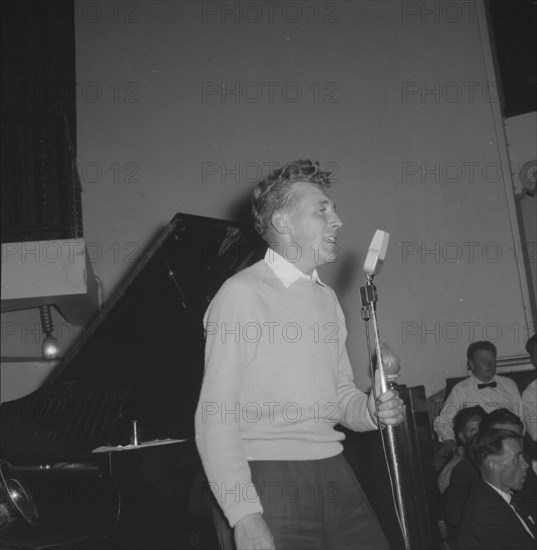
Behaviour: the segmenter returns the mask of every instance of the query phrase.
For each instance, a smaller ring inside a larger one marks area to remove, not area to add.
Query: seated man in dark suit
[[[524,430],[524,426],[520,418],[506,409],[497,409],[489,414],[481,424],[480,431],[484,431],[488,429],[501,429],[510,430],[522,437]],[[535,510],[537,499],[537,476],[531,467],[527,470],[525,479],[522,488],[514,491],[513,496],[518,506],[526,513],[535,515]],[[529,464],[532,464],[528,454],[528,449],[524,448],[524,457]]]
[[[482,480],[471,487],[464,509],[456,547],[462,550],[535,550],[536,543],[534,518],[515,508],[512,498],[512,491],[521,489],[527,473],[528,465],[522,454],[522,438],[511,430],[488,429],[478,435],[472,448],[472,457],[481,474]]]
[[[481,482],[481,473],[470,456],[471,452],[467,451],[463,460],[458,463],[452,470],[450,482],[444,496],[444,515],[449,535],[454,536],[457,532],[461,522],[463,509],[472,486]],[[510,430],[520,437],[523,433],[523,424],[519,417],[507,409],[503,408],[492,411],[481,421],[479,431],[483,432],[492,429]],[[523,486],[520,490],[515,491],[515,496],[518,504],[529,513],[535,508],[537,485],[537,477],[532,469],[528,469]]]

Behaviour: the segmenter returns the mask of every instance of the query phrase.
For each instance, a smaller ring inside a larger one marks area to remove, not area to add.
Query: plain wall
[[[322,268],[321,277],[337,291],[346,314],[349,333],[348,347],[358,384],[366,390],[370,385],[363,323],[360,311],[359,288],[363,283],[362,265],[371,239],[377,227],[391,233],[388,256],[377,281],[381,335],[402,359],[402,382],[410,386],[424,384],[428,395],[443,388],[446,377],[465,375],[465,351],[471,340],[495,340],[500,357],[522,355],[529,325],[523,286],[515,251],[519,236],[512,215],[512,190],[500,175],[505,141],[497,126],[497,87],[486,67],[488,48],[476,12],[481,3],[449,2],[451,12],[438,2],[360,1],[324,2],[277,2],[272,13],[265,2],[202,2],[153,0],[132,2],[76,2],[78,164],[81,176],[84,232],[94,269],[108,297],[161,228],[178,212],[245,221],[245,202],[259,177],[275,166],[297,158],[313,158],[334,171],[335,182],[330,192],[343,222],[337,263]]]

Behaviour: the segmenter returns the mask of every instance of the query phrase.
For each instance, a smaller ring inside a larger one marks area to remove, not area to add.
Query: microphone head
[[[365,273],[371,275],[377,275],[380,271],[386,255],[389,239],[389,233],[381,230],[377,230],[371,242],[363,267]]]
[[[381,343],[380,348],[384,370],[385,375],[398,375],[400,371],[401,367],[399,358],[387,343]]]

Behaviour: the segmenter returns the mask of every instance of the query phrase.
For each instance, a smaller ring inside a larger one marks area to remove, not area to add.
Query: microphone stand
[[[381,389],[382,393],[395,387],[396,380],[399,376],[398,371],[392,374],[386,374],[382,355],[376,311],[376,304],[378,300],[377,290],[373,282],[374,274],[365,274],[366,285],[360,288],[362,308],[362,317],[366,323],[367,341],[371,365],[372,361],[369,327],[367,321],[372,320],[376,353]],[[400,467],[400,458],[395,440],[395,427],[382,425],[378,422],[386,454],[386,447],[384,443],[384,434],[387,434],[387,451],[390,461],[387,469],[392,471],[395,482],[395,488],[392,483],[392,490],[395,489],[396,506],[396,512],[405,546],[405,550],[410,550],[408,522],[402,493]],[[375,392],[374,376],[372,391]]]

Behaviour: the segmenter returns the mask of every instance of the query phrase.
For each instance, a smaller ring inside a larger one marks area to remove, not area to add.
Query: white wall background
[[[240,11],[232,11],[237,2],[155,1],[76,3],[78,161],[83,185],[84,230],[94,268],[109,296],[157,232],[179,211],[226,219],[244,219],[242,204],[267,168],[298,158],[316,159],[336,173],[331,193],[343,222],[338,263],[324,268],[320,276],[338,292],[347,317],[349,333],[348,347],[359,386],[369,387],[366,347],[359,300],[363,259],[376,228],[392,233],[388,256],[377,282],[381,335],[399,354],[403,367],[401,382],[411,386],[424,384],[428,395],[442,389],[446,377],[465,375],[465,351],[471,340],[492,339],[503,357],[523,354],[530,316],[525,305],[525,281],[516,258],[517,226],[510,213],[514,201],[509,180],[505,186],[501,173],[505,144],[493,113],[498,112],[496,84],[487,68],[487,51],[477,15],[481,2],[402,2],[396,1],[276,2],[271,12],[264,2],[242,2]]]

